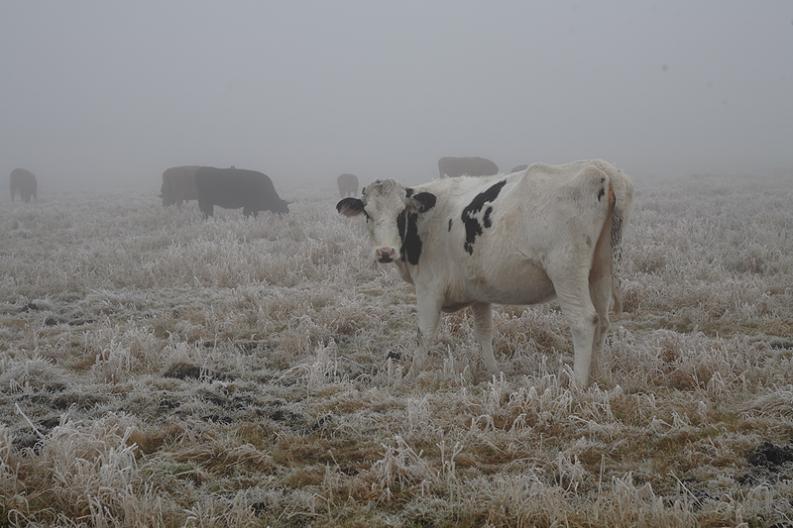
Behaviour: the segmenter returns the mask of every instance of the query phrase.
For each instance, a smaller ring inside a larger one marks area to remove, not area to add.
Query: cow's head
[[[414,215],[424,213],[434,207],[436,202],[436,196],[428,192],[415,193],[412,189],[404,187],[392,180],[378,180],[364,188],[362,192],[362,199],[354,198],[345,198],[338,202],[336,207],[339,214],[350,217],[363,214],[366,218],[369,233],[375,244],[375,260],[381,263],[387,263],[395,261],[399,258],[403,243],[404,234],[400,237],[399,217],[405,214]]]
[[[279,198],[276,198],[275,202],[272,208],[273,212],[281,214],[285,214],[289,213],[289,208],[288,206],[290,202],[283,200]]]

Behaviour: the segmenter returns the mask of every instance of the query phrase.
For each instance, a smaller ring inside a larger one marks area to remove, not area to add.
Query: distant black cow
[[[254,171],[234,168],[224,169],[208,167],[202,167],[195,173],[195,181],[200,209],[206,218],[213,215],[214,206],[231,209],[243,208],[243,214],[247,216],[252,215],[256,216],[258,212],[267,210],[278,213],[288,213],[288,203],[279,197],[269,177],[262,173]]]
[[[528,165],[526,164],[522,164],[516,166],[511,169],[510,173],[520,172],[521,171],[525,171],[528,167]]]
[[[24,202],[29,202],[31,198],[37,199],[37,183],[35,175],[31,172],[25,169],[17,168],[10,173],[10,190],[12,202],[18,192]]]
[[[451,177],[455,177],[464,175],[475,176],[484,176],[497,174],[499,169],[495,163],[487,159],[479,157],[443,157],[438,162],[440,178]]]
[[[359,181],[356,175],[348,173],[345,173],[338,176],[337,181],[339,192],[341,198],[349,197],[353,197],[357,195],[359,186]]]
[[[168,168],[163,172],[162,177],[161,195],[163,206],[169,206],[175,204],[181,206],[184,201],[195,200],[198,198],[195,183],[195,173],[201,167],[195,166],[179,166]]]

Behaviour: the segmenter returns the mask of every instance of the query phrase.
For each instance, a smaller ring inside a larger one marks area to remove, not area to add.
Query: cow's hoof
[[[386,360],[398,361],[401,360],[401,355],[399,352],[393,351],[389,351],[386,357]]]
[[[494,380],[500,380],[503,375],[503,371],[499,370],[495,370],[497,371],[488,371],[487,376],[487,381],[490,382]]]
[[[574,388],[578,390],[584,390],[588,389],[590,385],[590,381],[588,377],[586,378],[581,378],[577,377],[572,379],[570,384],[570,388]]]

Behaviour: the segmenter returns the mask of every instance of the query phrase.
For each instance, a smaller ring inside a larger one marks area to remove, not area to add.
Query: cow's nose
[[[375,253],[377,261],[381,263],[388,263],[396,260],[397,254],[396,250],[393,248],[385,246],[376,249]]]

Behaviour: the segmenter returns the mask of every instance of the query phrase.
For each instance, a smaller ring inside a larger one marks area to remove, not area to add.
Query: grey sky
[[[233,165],[263,170],[278,182],[333,179],[340,172],[356,172],[365,180],[390,176],[414,183],[434,177],[438,156],[481,154],[505,169],[522,162],[556,162],[591,157],[605,157],[631,172],[658,175],[705,171],[748,171],[755,167],[793,166],[793,1],[427,2],[336,1],[332,2],[84,1],[1,0],[0,5],[0,171],[6,175],[15,165],[30,168],[45,182],[141,183],[141,187],[156,189],[164,167],[181,164]]]

